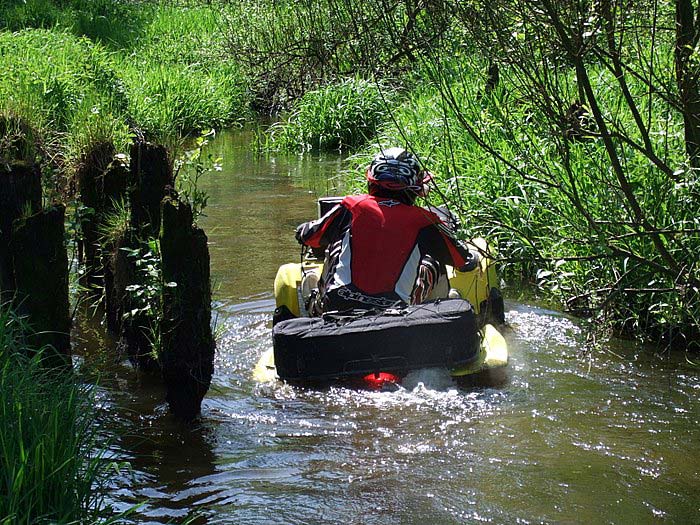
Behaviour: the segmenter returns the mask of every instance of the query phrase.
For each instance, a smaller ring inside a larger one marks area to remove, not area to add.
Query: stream
[[[185,427],[169,416],[161,387],[135,373],[127,363],[111,363],[113,343],[94,322],[81,325],[76,351],[86,363],[103,362],[98,397],[106,431],[119,434],[108,452],[111,458],[131,464],[112,479],[108,503],[121,511],[145,501],[125,519],[126,523],[283,524],[642,523],[699,523],[700,515],[700,369],[680,353],[669,355],[616,339],[589,353],[581,323],[563,314],[529,304],[506,301],[507,331],[511,358],[505,384],[468,387],[457,385],[444,370],[426,370],[411,374],[396,393],[333,388],[319,390],[252,382],[251,372],[262,352],[271,347],[272,284],[278,265],[299,259],[294,226],[316,216],[316,197],[332,193],[342,165],[337,157],[256,156],[248,147],[249,133],[236,132],[219,135],[207,148],[212,155],[224,157],[223,170],[206,176],[201,183],[210,200],[200,224],[209,236],[218,340],[214,377],[196,427]]]

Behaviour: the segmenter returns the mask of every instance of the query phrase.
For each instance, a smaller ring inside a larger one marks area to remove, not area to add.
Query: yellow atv
[[[480,254],[480,263],[474,270],[461,273],[448,265],[449,296],[433,298],[429,303],[376,312],[330,313],[320,317],[310,317],[307,307],[322,271],[321,254],[298,263],[283,264],[278,270],[274,283],[276,309],[273,330],[273,349],[264,352],[254,371],[254,380],[262,382],[280,379],[300,383],[365,378],[380,385],[385,381],[397,381],[410,370],[434,367],[446,367],[454,377],[474,376],[482,372],[503,370],[508,364],[508,349],[504,338],[495,326],[504,323],[503,301],[497,286],[496,271],[485,239],[474,239],[469,246]],[[323,214],[323,207],[338,201],[331,199],[320,199],[319,214]]]

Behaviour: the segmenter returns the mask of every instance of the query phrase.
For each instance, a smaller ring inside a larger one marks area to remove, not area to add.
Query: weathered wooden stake
[[[152,352],[152,343],[148,316],[142,313],[128,314],[135,306],[131,292],[127,290],[128,285],[143,284],[136,266],[136,260],[129,256],[129,251],[138,246],[138,241],[131,231],[126,231],[111,247],[104,247],[110,251],[103,255],[104,268],[105,304],[108,329],[119,338],[120,345],[127,355],[131,363],[140,371],[155,372],[159,371],[159,366]]]
[[[211,328],[211,300],[209,255],[206,235],[200,228],[193,226],[192,208],[175,197],[167,196],[162,202],[162,224],[160,236],[162,274],[164,283],[162,306],[161,343],[160,360],[167,391],[166,398],[174,414],[185,419],[192,419],[199,413],[202,400],[210,385],[213,372],[214,353],[215,345]]]
[[[81,201],[86,210],[81,219],[81,225],[83,249],[84,274],[80,277],[83,285],[90,286],[101,286],[103,281],[100,260],[100,246],[98,229],[104,212],[105,200],[103,189],[103,180],[105,172],[114,157],[116,151],[112,142],[104,142],[95,145],[83,156],[76,172]]]
[[[65,230],[64,225],[65,209],[63,205],[55,205],[49,209],[15,221],[10,242],[10,250],[14,272],[15,300],[19,312],[26,316],[35,333],[29,337],[30,345],[37,348],[47,345],[53,346],[56,359],[50,358],[50,364],[63,365],[70,363],[70,335],[71,321],[69,311],[68,280],[68,266],[67,253],[64,241]]]
[[[35,213],[41,208],[42,190],[40,169],[36,164],[22,161],[15,161],[0,164],[0,300],[8,300],[14,290],[14,280],[12,266],[12,259],[9,249],[13,221],[26,213],[30,215]]]
[[[130,168],[133,182],[130,194],[132,226],[140,232],[148,225],[147,229],[150,235],[157,236],[160,228],[160,210],[161,202],[165,195],[167,186],[173,186],[174,180],[172,166],[165,146],[142,142],[138,142],[131,145],[131,157]]]

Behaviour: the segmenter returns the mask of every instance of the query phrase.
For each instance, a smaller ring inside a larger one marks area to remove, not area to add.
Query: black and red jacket
[[[395,199],[368,195],[347,196],[320,219],[302,224],[297,228],[296,237],[299,242],[312,248],[328,250],[319,290],[326,295],[333,309],[339,309],[345,304],[361,303],[384,309],[399,302],[409,303],[423,256],[429,255],[441,263],[461,269],[471,269],[474,265],[474,256],[435,213],[424,208],[403,203]]]

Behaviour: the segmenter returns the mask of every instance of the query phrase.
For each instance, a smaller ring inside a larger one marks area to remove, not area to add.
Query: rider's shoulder
[[[358,195],[348,195],[344,197],[341,203],[344,207],[350,208],[372,199],[371,195],[365,194],[360,194]]]

